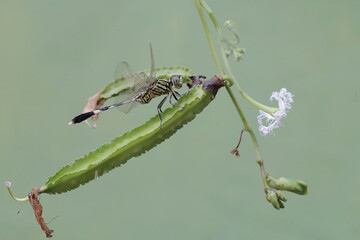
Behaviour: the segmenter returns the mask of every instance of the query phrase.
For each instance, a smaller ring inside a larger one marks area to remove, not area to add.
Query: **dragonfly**
[[[169,96],[169,101],[171,105],[183,108],[172,102],[172,97],[177,101],[182,95],[175,90],[181,88],[183,84],[182,77],[179,75],[173,75],[169,78],[156,78],[152,48],[150,43],[151,66],[150,73],[149,76],[143,72],[137,74],[132,71],[128,63],[124,61],[119,64],[115,73],[115,79],[123,78],[128,82],[131,87],[121,92],[119,97],[126,100],[92,111],[83,113],[73,118],[68,124],[69,125],[77,124],[86,120],[91,117],[107,110],[128,105],[128,107],[120,109],[125,113],[127,113],[137,105],[140,104],[147,104],[154,98],[166,95],[160,102],[157,107],[158,115],[160,119],[160,129],[162,122],[162,117],[161,116],[162,112],[161,108]]]

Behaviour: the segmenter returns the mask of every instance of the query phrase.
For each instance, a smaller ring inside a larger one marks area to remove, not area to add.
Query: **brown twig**
[[[237,146],[233,149],[232,149],[230,153],[235,155],[236,157],[240,158],[240,155],[238,149],[240,145],[242,139],[242,135],[244,131],[243,129],[240,134],[240,136]]]

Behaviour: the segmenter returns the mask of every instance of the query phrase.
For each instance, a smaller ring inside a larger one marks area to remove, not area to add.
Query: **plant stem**
[[[265,192],[268,188],[268,184],[266,182],[267,172],[265,171],[263,158],[262,158],[259,150],[259,146],[255,135],[252,129],[250,124],[247,121],[240,107],[240,106],[236,100],[232,91],[230,87],[226,85],[226,89],[234,105],[237,110],[244,125],[243,126],[243,130],[248,132],[250,135],[252,139],[256,157],[256,161],[260,167],[261,174],[262,178],[262,181],[264,185],[264,188]]]
[[[254,147],[256,158],[256,162],[259,164],[263,183],[265,192],[268,190],[268,186],[265,180],[268,174],[266,172],[264,167],[264,163],[260,153],[258,143],[255,135],[252,129],[238,103],[230,87],[231,84],[235,84],[236,88],[245,99],[250,103],[256,107],[266,112],[270,113],[275,113],[279,109],[266,106],[256,101],[249,96],[241,89],[234,76],[232,72],[228,61],[222,44],[220,44],[221,52],[224,64],[226,69],[230,76],[231,81],[229,85],[229,81],[225,86],[227,91],[237,111],[243,123],[243,130],[248,132],[252,139]],[[202,11],[201,7],[205,10],[208,15],[213,23],[221,42],[223,38],[221,29],[213,13],[206,3],[202,0],[195,0],[195,4],[202,22],[213,57],[216,65],[220,74],[223,76],[224,72],[220,63],[220,61],[216,53],[215,49],[206,20]]]
[[[262,110],[270,114],[274,113],[278,111],[278,108],[275,108],[264,105],[258,102],[245,93],[241,88],[232,72],[227,58],[225,52],[223,45],[224,44],[220,44],[221,53],[224,64],[226,69],[229,74],[230,78],[234,81],[232,81],[235,85],[240,94],[242,95],[244,99],[257,108]],[[222,30],[218,23],[216,18],[212,11],[206,3],[202,0],[195,0],[195,2],[196,6],[198,1],[199,2],[210,18],[212,22],[219,37],[219,40],[221,43],[223,39]],[[208,34],[209,31],[207,25],[206,26],[206,21],[201,10],[198,9],[200,16],[201,19],[203,23],[205,29],[205,25],[206,27],[205,31],[208,41],[210,36],[211,41],[211,45],[209,40],[209,44],[211,49],[213,46],[212,40],[210,34]],[[214,58],[215,62],[220,60]]]
[[[219,73],[222,77],[224,74],[224,72],[219,59],[216,52],[210,33],[207,23],[201,8],[200,2],[199,0],[195,0],[195,4],[201,19],[209,44],[212,55]]]
[[[7,187],[9,193],[11,197],[15,200],[19,202],[25,202],[29,200],[28,197],[23,198],[19,198],[15,197],[10,189],[10,187]]]

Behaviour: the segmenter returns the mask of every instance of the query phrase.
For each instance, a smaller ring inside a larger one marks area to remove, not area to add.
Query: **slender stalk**
[[[262,179],[262,181],[264,185],[264,189],[266,192],[268,188],[268,184],[266,182],[267,172],[265,171],[263,158],[262,158],[259,150],[259,146],[255,135],[250,125],[244,115],[240,107],[240,106],[236,100],[232,91],[230,87],[226,85],[226,89],[234,105],[237,110],[244,125],[243,126],[243,130],[248,132],[250,135],[252,139],[254,147],[256,157],[256,161],[258,164],[260,168]]]
[[[258,102],[245,93],[241,88],[232,72],[227,58],[225,52],[225,48],[224,50],[223,44],[220,44],[221,53],[222,57],[226,70],[233,81],[233,83],[236,87],[239,92],[244,98],[246,100],[251,104],[259,109],[260,109],[270,114],[274,113],[278,111],[278,108],[275,108],[267,106]],[[201,5],[208,15],[213,23],[214,26],[219,38],[220,43],[223,39],[222,30],[215,17],[212,11],[209,7],[203,0],[199,0]],[[208,34],[206,34],[208,38],[209,38]],[[195,3],[197,2],[196,0]]]
[[[210,33],[207,23],[201,8],[200,2],[199,0],[195,0],[195,4],[202,22],[207,38],[213,58],[217,67],[218,71],[221,76],[224,75],[224,72],[219,59],[216,52]]]
[[[195,0],[195,4],[199,13],[201,20],[203,24],[208,41],[210,48],[211,52],[212,50],[214,60],[217,66],[219,66],[218,69],[219,70],[221,75],[224,75],[224,72],[221,66],[220,61],[216,53],[212,38],[210,34],[210,32],[203,13],[201,7],[203,7],[209,16],[213,23],[218,34],[220,38],[222,37],[221,30],[217,21],[213,13],[209,7],[208,7],[204,1],[200,0]],[[226,84],[226,89],[244,125],[244,127],[243,127],[245,131],[252,131],[252,130],[241,109],[229,86],[227,85]],[[232,79],[232,83],[234,83],[238,85],[232,73],[230,68],[226,57],[223,59],[226,66],[227,70],[230,74],[230,78]],[[223,47],[221,47],[222,53],[222,55],[225,55]]]
[[[230,84],[227,83],[225,86],[228,93],[243,123],[243,130],[249,132],[253,142],[256,158],[256,162],[259,164],[263,183],[265,192],[269,189],[268,185],[265,180],[268,174],[265,171],[263,158],[261,156],[259,149],[258,143],[255,135],[252,129],[234,95],[230,87],[234,83],[236,87],[240,93],[249,103],[262,110],[269,113],[275,113],[279,109],[266,106],[256,101],[249,96],[241,89],[234,76],[232,72],[222,44],[220,44],[222,58],[225,65],[226,70],[229,74],[231,78],[227,77],[227,80],[230,80]],[[216,53],[215,49],[206,20],[202,11],[201,7],[204,9],[213,23],[221,42],[223,38],[222,31],[213,13],[206,3],[202,0],[195,0],[195,4],[202,22],[213,57],[216,65],[220,74],[223,76],[224,72],[220,63],[220,61]]]
[[[248,123],[246,118],[241,109],[240,106],[237,101],[231,89],[227,84],[225,87],[235,107],[238,112],[241,119],[244,125],[243,127],[244,131],[248,131],[249,129],[249,123]]]
[[[15,200],[19,202],[25,202],[29,200],[28,197],[23,198],[19,198],[15,197],[10,189],[10,187],[7,187],[9,193],[11,197]]]
[[[201,8],[201,3],[204,3],[200,0],[195,0],[195,4],[197,9],[204,28],[209,45],[214,60],[220,75],[223,76],[224,72],[217,54],[215,48],[212,38],[210,34],[209,28],[206,21],[205,17]],[[245,117],[240,108],[229,86],[227,85],[226,84],[226,88],[236,108],[241,119],[246,121]],[[217,22],[213,14],[209,15],[210,19],[215,19],[216,24]],[[231,81],[232,85],[233,81]]]

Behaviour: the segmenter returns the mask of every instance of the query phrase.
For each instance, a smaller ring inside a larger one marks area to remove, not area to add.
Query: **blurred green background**
[[[244,90],[254,98],[268,105],[270,93],[285,87],[295,95],[295,102],[282,128],[276,130],[274,136],[258,137],[267,172],[276,177],[283,176],[305,180],[309,187],[309,195],[304,197],[288,193],[288,201],[284,210],[276,211],[265,199],[262,184],[250,137],[246,134],[240,147],[240,160],[228,153],[237,143],[242,124],[225,91],[220,91],[215,101],[196,118],[166,142],[95,181],[65,194],[41,196],[46,221],[60,216],[48,226],[55,230],[54,239],[285,239],[360,239],[359,147],[360,87],[359,78],[360,26],[360,1],[269,1],[207,0],[219,21],[232,19],[241,37],[241,46],[248,50],[243,62],[232,64],[233,70]],[[196,72],[210,77],[217,72],[193,1],[140,1],[38,0],[26,1],[0,0],[0,100],[2,104],[0,126],[0,182],[12,181],[14,194],[24,198],[33,186],[40,186],[61,167],[98,146],[141,124],[156,113],[157,99],[147,106],[140,106],[126,116],[117,111],[110,111],[100,117],[97,130],[91,130],[84,124],[72,127],[67,126],[67,122],[82,110],[87,98],[111,81],[116,65],[126,59],[135,71],[150,67],[149,43],[152,43],[156,66],[184,65]],[[20,204],[10,199],[5,187],[0,187],[0,239],[45,239],[28,203]],[[248,118],[256,130],[258,111],[237,95]]]

